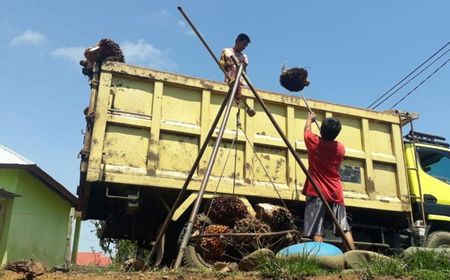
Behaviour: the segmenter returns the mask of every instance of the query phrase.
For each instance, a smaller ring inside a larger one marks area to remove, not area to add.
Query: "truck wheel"
[[[188,244],[184,252],[184,263],[189,267],[205,270],[205,269],[209,269],[213,268],[213,264],[208,262],[202,258],[202,257],[197,251],[194,245]]]
[[[425,247],[432,248],[450,248],[450,232],[442,231],[436,231],[429,235],[425,244]]]
[[[183,263],[187,266],[190,267],[204,270],[213,268],[213,263],[209,263],[205,260],[202,257],[199,252],[197,252],[195,244],[188,243],[184,251],[183,259]],[[185,225],[180,234],[178,241],[178,246],[180,246],[184,235],[186,230],[186,225]]]

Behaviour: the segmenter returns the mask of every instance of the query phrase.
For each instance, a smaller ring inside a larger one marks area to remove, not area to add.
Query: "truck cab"
[[[423,133],[411,131],[405,137],[405,156],[411,195],[411,200],[413,208],[413,219],[417,222],[425,221],[425,246],[430,247],[450,247],[450,145],[445,142],[445,138],[439,136]]]

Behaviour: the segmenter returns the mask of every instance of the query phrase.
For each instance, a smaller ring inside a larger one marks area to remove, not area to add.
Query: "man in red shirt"
[[[304,139],[308,154],[308,170],[312,178],[325,197],[325,199],[331,206],[339,224],[350,243],[351,247],[346,249],[354,249],[354,243],[350,227],[348,223],[347,218],[343,195],[343,190],[339,174],[340,166],[344,158],[345,149],[343,144],[335,140],[341,129],[341,125],[338,119],[332,118],[326,118],[322,123],[320,130],[321,137],[311,132],[311,124],[316,116],[314,113],[308,113],[308,117],[304,129]],[[306,197],[306,202],[304,220],[304,228],[303,235],[312,239],[317,242],[322,242],[325,235],[324,225],[325,219],[325,207],[311,183],[307,178],[302,192]],[[335,226],[332,232],[337,233]]]

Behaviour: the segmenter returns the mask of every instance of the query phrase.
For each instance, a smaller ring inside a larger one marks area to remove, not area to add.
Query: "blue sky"
[[[131,64],[221,81],[223,76],[175,8],[181,4],[217,55],[223,47],[231,47],[237,34],[245,31],[253,39],[246,51],[250,61],[248,73],[257,88],[286,93],[278,82],[281,66],[286,61],[288,66],[308,67],[311,84],[303,93],[308,98],[365,108],[450,40],[450,1],[387,0],[371,1],[276,1],[213,1],[130,1],[126,4],[110,1],[24,1],[0,0],[0,78],[1,84],[0,143],[32,160],[71,191],[75,193],[78,182],[79,162],[77,155],[81,148],[83,139],[81,131],[85,126],[83,111],[89,100],[89,86],[78,64],[85,48],[96,43],[102,38],[110,38],[119,43],[125,54],[126,61]],[[396,108],[401,110],[420,113],[420,120],[416,122],[416,130],[442,135],[449,140],[450,68],[446,65]],[[382,110],[388,109],[400,98],[407,93],[450,57],[448,52],[444,57],[395,95],[393,99],[377,109]],[[84,223],[79,251],[99,250],[89,223]]]

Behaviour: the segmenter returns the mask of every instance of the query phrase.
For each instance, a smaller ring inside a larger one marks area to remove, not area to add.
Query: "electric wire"
[[[416,90],[430,78],[435,74],[442,68],[450,61],[450,58],[444,62],[441,66],[436,69],[428,76],[422,81],[412,90],[408,93],[391,107],[391,109],[398,105],[400,103]]]
[[[367,109],[371,109],[371,107],[388,94],[395,88],[419,69],[435,56],[448,46],[450,43],[450,41],[449,41],[442,47],[426,60],[412,71],[405,77],[401,80],[395,85],[377,99],[368,106]]]
[[[375,106],[371,108],[373,110],[377,108],[379,106],[386,101],[396,93],[408,84],[414,79],[426,70],[431,66],[438,60],[441,58],[450,51],[450,49],[449,49],[441,55],[432,62],[427,66],[420,71],[410,79],[406,82],[400,87],[393,92],[382,100]]]

